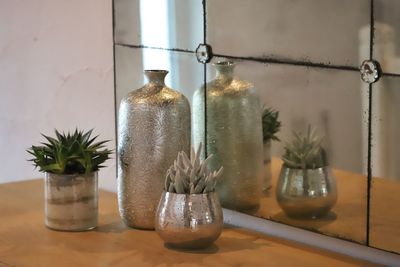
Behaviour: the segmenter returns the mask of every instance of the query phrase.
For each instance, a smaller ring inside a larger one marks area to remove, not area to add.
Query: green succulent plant
[[[298,132],[294,132],[294,139],[291,144],[286,144],[285,148],[285,152],[282,158],[285,166],[289,168],[306,169],[314,169],[324,167],[328,165],[325,151],[321,145],[323,138],[317,134],[317,130],[309,125],[307,132],[307,135],[302,135],[304,134]]]
[[[213,155],[209,155],[204,161],[200,161],[201,147],[201,143],[196,153],[192,147],[191,151],[190,160],[184,151],[178,153],[177,159],[175,160],[173,165],[169,168],[166,174],[165,189],[168,192],[182,194],[199,194],[211,192],[215,190],[216,183],[218,178],[223,173],[223,166],[217,171],[211,172],[207,170],[208,163]]]
[[[262,121],[263,135],[263,139],[264,143],[269,141],[272,140],[280,141],[280,140],[276,135],[279,131],[281,126],[281,122],[278,119],[279,115],[279,111],[274,110],[270,108],[268,108],[264,106],[262,114]]]
[[[42,146],[32,146],[26,151],[34,157],[28,160],[33,162],[34,166],[39,168],[39,171],[44,172],[48,172],[58,174],[87,174],[98,170],[104,166],[100,165],[107,160],[112,151],[104,148],[104,144],[109,141],[94,142],[98,136],[92,137],[91,135],[93,130],[86,132],[76,130],[72,133],[61,133],[55,130],[56,138],[51,137],[43,134],[42,135],[48,142],[41,142]]]

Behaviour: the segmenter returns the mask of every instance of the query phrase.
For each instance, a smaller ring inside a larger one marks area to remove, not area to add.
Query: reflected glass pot
[[[46,173],[45,180],[45,222],[46,226],[54,230],[69,231],[83,231],[92,229],[96,227],[98,222],[98,172],[94,172],[89,174],[84,174],[62,175],[50,173]]]
[[[223,228],[223,216],[222,209],[219,202],[217,194],[213,192],[202,194],[179,194],[167,192],[163,192],[156,214],[156,230],[160,237],[165,241],[166,245],[177,248],[188,249],[199,249],[208,247],[219,237]]]
[[[314,169],[294,169],[286,167],[283,164],[276,189],[277,201],[283,210],[289,217],[300,218],[315,218],[322,217],[328,213],[335,204],[337,200],[337,191],[335,179],[331,173],[329,167],[325,167]]]
[[[205,123],[204,114],[207,114],[207,152],[214,155],[209,162],[210,169],[215,170],[223,165],[224,169],[216,188],[222,207],[246,212],[250,212],[258,208],[262,192],[263,172],[263,146],[261,112],[260,101],[256,90],[251,83],[234,77],[234,62],[219,62],[214,64],[217,71],[217,77],[207,84],[207,109],[204,113],[204,86],[196,91],[194,96],[193,129],[195,147],[204,140],[204,127]]]
[[[118,199],[120,215],[125,224],[131,227],[143,229],[154,229],[155,212],[163,190],[166,171],[173,163],[179,152],[183,151],[188,154],[190,149],[190,107],[187,98],[179,92],[167,87],[164,82],[165,77],[169,71],[161,70],[146,70],[145,74],[149,82],[142,87],[129,93],[121,102],[118,120]]]

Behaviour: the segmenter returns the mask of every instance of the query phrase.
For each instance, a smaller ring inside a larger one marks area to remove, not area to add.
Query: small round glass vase
[[[54,230],[67,231],[84,231],[92,229],[96,227],[98,222],[98,172],[93,172],[88,174],[81,174],[63,175],[50,173],[46,173],[45,178],[45,223],[47,227]]]
[[[156,214],[155,229],[159,236],[164,240],[166,245],[173,248],[184,249],[201,249],[209,247],[220,235],[223,228],[223,215],[221,206],[219,201],[218,196],[215,192],[211,192],[202,194],[177,194],[164,191],[161,197]]]
[[[325,216],[335,204],[337,200],[337,193],[336,182],[328,166],[314,169],[301,169],[289,168],[283,165],[280,174],[276,190],[276,195],[278,204],[288,216],[293,218],[314,219]]]

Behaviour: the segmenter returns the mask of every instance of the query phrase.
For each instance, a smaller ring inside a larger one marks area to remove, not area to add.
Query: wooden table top
[[[44,225],[43,186],[42,179],[0,185],[0,266],[140,266],[277,266],[375,266],[372,264],[340,255],[323,251],[317,249],[243,230],[231,228],[225,229],[213,247],[202,251],[179,251],[167,249],[154,231],[135,230],[124,226],[119,217],[118,212],[116,194],[100,190],[99,211],[99,225],[96,230],[85,232],[60,232],[47,229]]]

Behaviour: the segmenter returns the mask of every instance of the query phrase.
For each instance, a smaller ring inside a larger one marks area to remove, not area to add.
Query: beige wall
[[[111,139],[110,147],[114,149],[114,115],[113,82],[112,31],[112,17],[111,0],[56,0],[19,1],[11,0],[1,0],[0,5],[0,160],[3,166],[0,177],[0,183],[27,179],[44,176],[25,160],[30,157],[25,151],[31,144],[37,144],[42,141],[40,133],[51,134],[55,128],[66,131],[78,127],[82,129],[95,128],[101,139]],[[100,186],[110,189],[115,189],[115,161],[111,160],[107,163],[110,167],[100,172]]]

